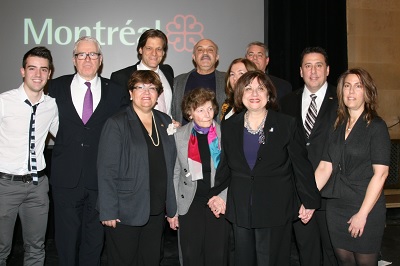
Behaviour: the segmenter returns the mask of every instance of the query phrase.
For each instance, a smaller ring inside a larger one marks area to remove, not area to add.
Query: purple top
[[[250,168],[251,169],[253,169],[256,163],[258,150],[260,145],[259,142],[259,134],[254,135],[248,132],[246,128],[244,126],[243,131],[244,129],[243,140],[243,148],[245,157]]]

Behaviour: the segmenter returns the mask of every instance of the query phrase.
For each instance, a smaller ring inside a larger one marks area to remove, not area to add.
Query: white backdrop
[[[18,0],[2,0],[2,7],[0,13],[0,24],[1,42],[0,57],[2,65],[0,93],[18,87],[22,81],[19,70],[22,65],[22,58],[25,52],[37,45],[45,46],[52,51],[55,68],[53,77],[73,73],[72,54],[73,45],[76,39],[83,35],[90,35],[95,37],[101,42],[102,46],[104,61],[102,76],[109,78],[111,72],[133,64],[137,62],[136,47],[137,41],[143,31],[149,28],[157,28],[161,30],[169,37],[168,53],[165,62],[173,67],[176,76],[193,68],[191,57],[193,44],[202,38],[210,38],[216,42],[220,50],[219,70],[226,71],[228,66],[233,59],[244,56],[246,45],[252,41],[264,41],[264,0],[172,0],[162,1],[148,0],[144,1],[120,0],[115,1],[95,0],[36,0],[32,1]]]

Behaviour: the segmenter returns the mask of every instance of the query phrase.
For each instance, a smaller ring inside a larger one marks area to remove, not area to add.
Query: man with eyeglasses
[[[161,30],[154,29],[147,30],[140,36],[137,47],[137,56],[139,60],[136,64],[114,72],[111,74],[110,79],[114,81],[128,90],[128,81],[133,73],[138,70],[152,70],[158,74],[161,80],[163,87],[163,93],[158,98],[157,103],[154,109],[164,112],[171,116],[171,106],[173,87],[174,72],[171,66],[163,63],[166,57],[168,48],[168,41],[166,36]]]
[[[72,60],[76,69],[76,74],[62,76],[49,82],[49,95],[55,98],[59,110],[60,124],[52,155],[52,165],[50,182],[52,186],[52,194],[54,202],[55,226],[55,239],[59,261],[59,265],[100,265],[100,260],[104,239],[103,227],[100,222],[98,212],[96,208],[98,193],[97,160],[98,146],[101,130],[106,120],[129,104],[128,91],[107,79],[99,76],[98,71],[102,63],[103,56],[99,42],[94,37],[84,36],[77,40],[73,49]]]
[[[195,88],[201,87],[209,89],[215,92],[220,111],[225,99],[225,72],[221,72],[216,69],[219,60],[218,47],[211,39],[202,39],[195,44],[193,50],[192,59],[195,64],[195,69],[192,69],[190,72],[179,75],[174,80],[174,93],[172,101],[172,117],[183,125],[189,122],[184,117],[181,110],[181,105],[184,95]],[[216,121],[220,121],[220,117],[216,111],[215,116]]]
[[[268,48],[265,44],[261,42],[256,41],[248,44],[246,51],[246,58],[254,62],[259,70],[264,71],[272,81],[277,91],[278,100],[284,96],[292,92],[292,85],[287,81],[272,75],[267,74],[267,68],[269,61],[269,52]]]

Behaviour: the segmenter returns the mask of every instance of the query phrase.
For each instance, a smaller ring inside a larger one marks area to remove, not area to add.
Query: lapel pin
[[[269,130],[269,132],[273,132],[274,130],[274,128],[272,126]]]
[[[161,127],[164,127],[164,124],[161,123]]]
[[[333,100],[333,97],[330,96],[329,99],[332,100]]]

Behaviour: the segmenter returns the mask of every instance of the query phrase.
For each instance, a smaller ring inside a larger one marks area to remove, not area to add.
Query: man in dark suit
[[[324,49],[317,47],[309,47],[304,49],[301,55],[300,70],[300,74],[305,83],[304,88],[299,89],[283,98],[280,103],[282,112],[296,117],[303,126],[305,138],[305,142],[308,152],[308,157],[315,171],[320,161],[325,143],[328,137],[329,131],[333,126],[336,116],[338,104],[336,92],[336,88],[327,83],[327,77],[329,74],[328,56]],[[308,224],[304,224],[300,221],[294,222],[294,230],[299,251],[301,265],[337,265],[337,261],[332,247],[329,234],[327,229],[325,213],[326,199],[322,199],[321,208],[316,211],[313,218]],[[307,114],[312,100],[315,96],[316,112],[317,116],[311,127]]]
[[[171,115],[171,105],[173,89],[174,73],[172,67],[166,64],[162,64],[166,56],[168,48],[168,41],[166,36],[162,31],[155,29],[149,29],[143,33],[139,39],[137,47],[137,56],[140,61],[133,65],[112,73],[110,79],[128,90],[128,82],[133,72],[137,70],[152,70],[159,74],[163,87],[163,93],[159,96],[155,109]]]
[[[246,58],[254,62],[258,68],[260,70],[265,72],[271,80],[276,88],[278,101],[279,100],[286,95],[292,92],[292,85],[287,81],[272,75],[267,74],[267,68],[269,61],[269,51],[268,46],[261,42],[256,41],[248,44],[246,51]]]
[[[55,238],[59,261],[59,265],[100,265],[100,258],[104,240],[104,234],[96,206],[98,191],[97,169],[96,168],[99,138],[103,125],[108,118],[129,104],[128,91],[107,79],[98,76],[98,70],[102,63],[102,55],[100,45],[96,39],[92,37],[85,36],[78,39],[75,44],[73,52],[73,60],[77,73],[73,75],[62,76],[50,82],[49,89],[49,95],[55,98],[58,107],[60,120],[59,128],[52,155],[52,168],[50,181],[52,186],[52,194],[54,202],[55,224]]]

